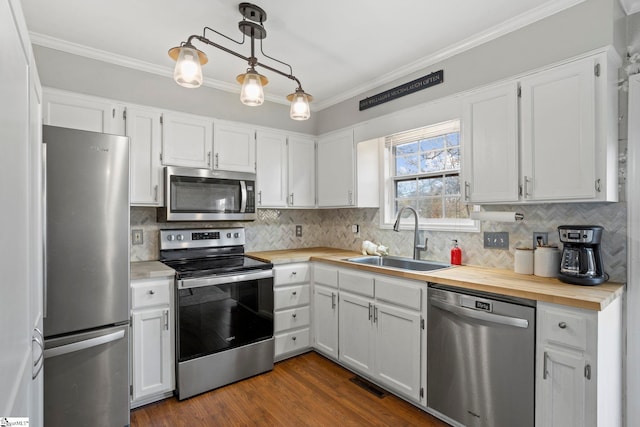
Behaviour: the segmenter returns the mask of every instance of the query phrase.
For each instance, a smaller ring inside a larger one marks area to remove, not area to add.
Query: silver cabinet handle
[[[214,168],[217,169],[219,168],[219,153],[216,153],[215,156],[215,164]]]
[[[163,314],[164,320],[164,328],[165,330],[169,330],[169,312],[168,310],[164,310]]]
[[[210,168],[211,166],[211,152],[209,152],[211,151],[207,152],[207,164]]]
[[[292,291],[292,295],[295,295],[293,296],[297,295],[297,291]]]
[[[548,354],[545,350],[544,354],[543,369],[543,379],[545,379],[545,381],[548,377]]]
[[[374,320],[373,318],[374,323],[377,323],[378,321],[378,307],[376,306],[374,306]]]
[[[368,320],[371,320],[372,318],[372,307],[373,307],[371,303],[369,303],[368,316]]]
[[[297,337],[295,336],[293,336],[292,339],[294,341],[296,341]]]
[[[560,322],[558,325],[559,328],[564,329],[568,326],[567,325],[566,322]]]
[[[153,290],[149,290],[148,293],[150,295],[154,295],[155,293],[155,291]]]
[[[348,190],[348,205],[353,205],[353,192],[352,190]]]
[[[598,193],[602,192],[601,191],[601,179],[596,179],[595,182],[595,191]]]
[[[524,187],[523,193],[523,197],[526,198],[530,197],[529,188],[529,182],[531,181],[529,177],[525,176],[524,177],[523,187]]]
[[[41,371],[43,367],[44,347],[44,340],[43,335],[39,328],[34,328],[34,332],[32,336],[32,344],[36,343],[39,348],[39,355],[37,359],[33,361],[32,370],[32,379],[34,379],[38,376]],[[32,353],[33,351],[33,345],[32,347]]]
[[[262,191],[260,191],[262,190],[258,191],[258,204],[261,205],[262,205]]]
[[[292,318],[296,318],[297,316],[297,314],[296,313],[292,313]]]
[[[154,188],[154,201],[157,202],[158,200],[158,185],[155,185]]]
[[[44,350],[44,355],[45,359],[79,351],[105,344],[124,338],[125,334],[124,329],[116,332],[82,341]]]
[[[591,378],[591,368],[590,364],[586,364],[584,370],[584,375],[587,380],[590,380]]]
[[[464,199],[468,201],[470,198],[470,182],[466,181],[464,183]]]
[[[332,303],[332,307],[330,308],[335,309],[336,307],[336,294],[332,292],[332,297],[331,295]]]
[[[289,203],[292,207],[294,204],[294,193],[291,193],[289,197],[290,197],[290,203]]]
[[[294,270],[291,274],[294,276],[297,274],[296,270],[295,272]]]

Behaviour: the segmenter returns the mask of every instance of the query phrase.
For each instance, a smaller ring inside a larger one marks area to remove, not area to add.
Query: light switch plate
[[[296,225],[295,228],[295,233],[296,237],[302,237],[302,225]]]
[[[142,245],[143,243],[143,230],[141,229],[132,229],[131,232],[131,241],[132,245]]]
[[[509,249],[509,232],[484,232],[483,243],[484,241],[484,248],[495,249]]]

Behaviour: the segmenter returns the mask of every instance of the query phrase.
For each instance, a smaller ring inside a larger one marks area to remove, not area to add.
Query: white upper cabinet
[[[596,131],[595,97],[596,81],[595,69],[597,62],[592,59],[585,59],[530,76],[521,80],[522,151],[522,180],[524,200],[592,199],[596,197],[596,182],[595,157]]]
[[[287,203],[287,138],[285,134],[260,130],[257,133],[256,150],[257,154],[256,203],[256,207],[285,207]]]
[[[501,85],[474,92],[466,96],[463,102],[464,197],[468,203],[603,201],[617,201],[617,68],[620,61],[611,49],[522,77]]]
[[[322,137],[318,140],[317,159],[317,187],[318,207],[347,207],[355,205],[355,149],[352,129]]]
[[[214,150],[213,163],[213,169],[218,170],[223,170],[254,173],[256,172],[256,132],[254,128],[243,124],[220,121],[215,121],[213,143]]]
[[[315,181],[315,141],[312,137],[292,136],[288,136],[288,191],[289,197],[288,202],[290,207],[314,207],[316,194]]]
[[[45,88],[43,94],[43,124],[49,125],[103,133],[123,134],[124,130],[121,125],[119,107],[114,101],[68,92],[53,89]]]
[[[163,206],[163,169],[160,159],[160,154],[162,138],[161,131],[161,112],[153,109],[138,107],[127,107],[124,114],[125,122],[125,134],[129,137],[130,143],[130,204],[135,205]]]
[[[162,121],[163,126],[162,151],[162,164],[167,165],[201,168],[211,168],[212,160],[213,122],[211,118],[179,113],[170,112],[163,114]]]
[[[463,101],[463,157],[465,177],[464,193],[466,200],[474,203],[518,201],[519,174],[518,167],[518,110],[517,84],[515,81],[478,91],[466,97]]]

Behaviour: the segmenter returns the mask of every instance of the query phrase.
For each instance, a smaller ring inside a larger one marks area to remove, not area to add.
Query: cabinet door
[[[162,120],[163,126],[162,153],[162,161],[164,165],[182,166],[186,167],[207,168],[211,167],[212,157],[213,122],[210,118],[176,113],[164,113]]]
[[[232,124],[216,121],[214,128],[214,143],[213,141],[214,153],[213,168],[217,170],[223,170],[254,173],[256,172],[256,146],[255,129],[237,124]]]
[[[373,320],[373,300],[344,292],[340,292],[339,297],[339,360],[353,369],[366,373],[373,373],[373,356],[374,352],[372,318]]]
[[[318,206],[327,207],[354,206],[355,178],[355,151],[352,131],[343,132],[320,139],[318,143],[317,164],[318,168],[317,175]]]
[[[258,131],[256,143],[257,161],[257,176],[256,180],[257,194],[257,198],[256,203],[258,207],[285,207],[287,203],[287,140],[285,135],[271,132]]]
[[[595,85],[594,64],[592,59],[584,59],[537,74],[521,80],[522,150],[522,183],[524,200],[557,200],[594,198],[596,190],[595,173]]]
[[[116,104],[111,101],[77,94],[62,92],[48,89],[44,91],[43,103],[43,124],[103,133],[122,134],[123,130],[120,125],[120,114],[118,114]]]
[[[420,401],[420,339],[421,335],[420,322],[421,318],[419,313],[385,304],[377,303],[374,310],[374,319],[376,332],[375,345],[375,375],[382,384],[399,393],[416,401]]]
[[[580,427],[585,426],[585,392],[586,388],[585,369],[585,362],[580,352],[565,351],[551,347],[544,347],[542,357],[542,380],[537,382],[540,389],[536,418],[540,421],[537,425],[548,427]]]
[[[313,303],[314,348],[326,355],[336,359],[338,358],[338,294],[337,290],[316,285],[314,286]]]
[[[464,201],[477,203],[484,202],[497,202],[518,201],[519,195],[518,140],[518,121],[517,84],[515,81],[466,96],[463,102],[463,118],[462,122],[463,136],[463,171],[465,176]]]
[[[170,323],[170,312],[169,307],[148,310],[134,311],[132,315],[133,384],[133,401],[147,396],[172,390],[174,386],[173,375],[173,362],[171,354]]]
[[[288,182],[289,202],[290,206],[297,207],[313,207],[315,204],[315,198],[316,194],[315,187],[315,142],[312,138],[296,137],[288,137]]]
[[[127,107],[125,117],[126,134],[130,140],[130,201],[132,205],[146,205],[159,206],[163,205],[162,176],[163,169],[160,161],[161,135],[160,112],[149,109],[145,109],[134,107]]]

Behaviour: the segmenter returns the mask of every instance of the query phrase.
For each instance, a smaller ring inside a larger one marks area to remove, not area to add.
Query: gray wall
[[[624,14],[617,0],[587,0],[580,4],[438,63],[381,87],[374,89],[319,112],[318,116],[319,134],[342,128],[377,117],[480,86],[556,62],[612,44],[622,54],[625,47]],[[364,111],[358,111],[358,103],[362,99],[440,69],[444,69],[444,83]],[[428,34],[433,37],[438,35]]]

